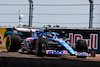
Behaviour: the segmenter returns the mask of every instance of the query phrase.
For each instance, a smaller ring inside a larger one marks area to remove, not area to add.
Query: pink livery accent
[[[24,49],[30,49],[30,46],[32,46],[33,40],[35,39],[31,37],[25,39],[23,46]],[[30,46],[29,45],[30,45]]]
[[[35,38],[30,37],[28,38],[26,38],[26,40],[30,40],[31,44],[32,44],[32,43],[34,39]]]

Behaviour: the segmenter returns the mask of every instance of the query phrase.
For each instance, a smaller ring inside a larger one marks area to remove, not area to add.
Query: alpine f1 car
[[[22,49],[23,52],[26,51],[33,53],[39,56],[50,55],[60,55],[62,54],[67,55],[71,55],[79,57],[86,58],[88,55],[89,57],[88,50],[87,52],[88,48],[86,42],[87,41],[82,40],[78,40],[76,46],[77,47],[73,50],[69,45],[70,44],[66,44],[68,43],[62,39],[59,39],[58,36],[60,34],[53,32],[49,32],[49,30],[45,29],[39,29],[39,30],[34,32],[33,34],[32,32],[32,37],[29,37],[23,40],[21,39],[19,35],[9,35],[7,36],[7,40],[6,45],[8,52],[12,52],[12,51],[14,52],[20,50],[18,49]]]

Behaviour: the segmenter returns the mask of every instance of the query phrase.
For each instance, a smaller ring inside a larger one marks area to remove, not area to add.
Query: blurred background
[[[57,25],[59,26],[57,27],[68,28],[88,28],[89,26],[89,19],[90,9],[90,5],[89,0],[33,0],[33,16],[32,27],[41,27],[49,25],[49,26],[54,27]],[[27,26],[29,25],[29,0],[0,0],[0,26],[7,27],[14,27],[19,25],[19,13],[23,15],[23,18],[21,19],[22,25]],[[100,28],[100,0],[94,0],[93,15],[93,28]],[[20,13],[19,11],[20,9]]]

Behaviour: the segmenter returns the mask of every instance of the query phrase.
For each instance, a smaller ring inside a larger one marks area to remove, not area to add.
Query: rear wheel
[[[19,35],[9,35],[7,36],[6,47],[8,52],[17,52],[19,49],[21,45],[21,39]]]

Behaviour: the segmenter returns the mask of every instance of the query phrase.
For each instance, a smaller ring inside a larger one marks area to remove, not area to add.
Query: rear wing
[[[35,32],[39,29],[34,29],[24,28],[14,28],[18,31],[23,32]]]

